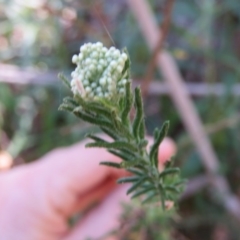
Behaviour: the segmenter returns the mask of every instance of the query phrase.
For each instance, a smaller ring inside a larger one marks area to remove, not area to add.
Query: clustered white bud
[[[71,73],[72,78],[71,83],[72,90],[74,95],[79,94],[83,97],[87,99],[106,98],[110,98],[118,94],[123,94],[125,91],[125,84],[127,83],[127,79],[122,78],[122,72],[126,61],[128,57],[126,53],[120,51],[114,47],[108,49],[104,47],[102,43],[99,42],[95,43],[88,43],[81,46],[79,55],[74,55],[71,61],[77,65],[76,69]]]

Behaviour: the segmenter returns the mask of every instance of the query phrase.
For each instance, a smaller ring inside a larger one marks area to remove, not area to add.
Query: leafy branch
[[[131,194],[131,198],[141,197],[143,203],[151,201],[160,201],[164,210],[165,208],[165,201],[170,200],[175,201],[181,192],[185,181],[180,178],[180,170],[173,166],[173,159],[168,161],[163,171],[159,171],[158,166],[158,156],[159,146],[167,134],[169,126],[169,121],[165,122],[160,130],[155,128],[154,135],[154,142],[151,147],[149,153],[146,149],[148,142],[145,138],[145,127],[143,105],[140,87],[136,88],[133,93],[131,89],[131,83],[129,79],[130,71],[130,61],[127,57],[119,79],[124,79],[124,94],[117,94],[116,90],[112,97],[106,98],[97,97],[99,98],[90,99],[75,93],[73,97],[67,97],[63,99],[63,102],[58,109],[71,112],[84,121],[85,121],[100,127],[100,129],[113,140],[107,141],[99,137],[92,134],[86,136],[94,140],[85,147],[98,147],[107,149],[112,154],[123,160],[119,163],[111,162],[102,162],[99,164],[117,168],[124,168],[134,176],[125,177],[118,179],[117,183],[132,183],[131,187],[128,189],[127,194]],[[69,81],[61,74],[59,76],[66,86],[71,89]],[[130,118],[130,113],[132,109],[135,113],[132,121]]]

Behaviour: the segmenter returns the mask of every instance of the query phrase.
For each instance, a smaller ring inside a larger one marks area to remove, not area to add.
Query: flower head
[[[123,70],[128,57],[126,53],[122,52],[114,47],[108,49],[104,47],[102,43],[99,42],[95,43],[88,43],[81,46],[79,55],[74,55],[71,61],[77,65],[76,69],[71,73],[72,78],[71,83],[71,87],[74,94],[75,95],[79,94],[86,99],[107,98],[110,99],[114,96],[123,94],[125,90],[124,86],[127,82],[123,75]]]

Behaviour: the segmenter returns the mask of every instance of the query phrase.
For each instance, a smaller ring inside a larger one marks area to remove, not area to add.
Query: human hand
[[[116,186],[115,180],[121,175],[126,175],[125,172],[113,169],[103,166],[99,166],[99,161],[118,161],[117,157],[111,155],[103,149],[85,149],[85,141],[70,147],[58,149],[51,152],[46,155],[39,161],[4,172],[0,174],[0,239],[7,240],[79,240],[84,239],[89,236],[95,238],[118,226],[117,217],[120,214],[121,208],[118,202],[127,200],[126,191],[127,186]],[[86,206],[104,198],[104,200],[96,207],[82,220],[70,229],[66,220],[80,210],[86,208]],[[159,156],[160,166],[174,154],[176,150],[175,144],[169,139],[165,139],[160,147]]]

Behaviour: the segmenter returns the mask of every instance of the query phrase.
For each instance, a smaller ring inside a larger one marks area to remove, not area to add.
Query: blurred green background
[[[119,48],[127,47],[132,61],[132,78],[140,80],[144,78],[151,55],[135,20],[125,0],[102,0],[98,1],[76,0],[4,0],[0,0],[0,149],[7,151],[14,157],[15,164],[32,161],[54,148],[61,146],[66,146],[81,140],[87,131],[93,127],[79,121],[69,114],[57,111],[63,97],[68,93],[57,79],[57,73],[63,71],[68,77],[75,66],[70,62],[72,55],[79,53],[79,48],[83,43],[100,41],[109,47],[113,45]],[[186,83],[201,83],[222,84],[226,90],[223,94],[215,95],[204,94],[191,96],[205,126],[220,162],[221,174],[227,178],[233,192],[240,197],[240,123],[239,102],[240,58],[240,0],[175,0],[169,32],[164,46],[175,58],[182,75]],[[212,194],[210,188],[206,186],[189,197],[180,201],[179,213],[184,219],[168,223],[171,225],[169,232],[176,230],[180,233],[171,239],[227,239],[240,239],[239,225],[225,211]],[[154,128],[167,119],[171,121],[171,126],[169,135],[177,142],[179,150],[175,162],[182,168],[184,177],[191,178],[205,174],[199,155],[184,128],[181,120],[168,94],[160,95],[150,95],[145,101],[147,129],[150,135]],[[150,0],[149,3],[160,26],[163,20],[163,10],[167,0]],[[138,227],[151,229],[153,222],[139,223]],[[150,239],[169,239],[154,233]],[[154,78],[162,82],[161,73],[156,72]],[[28,83],[24,83],[26,79],[26,73],[32,74]],[[236,90],[235,94],[230,90],[232,86]],[[154,221],[160,221],[156,216]]]

